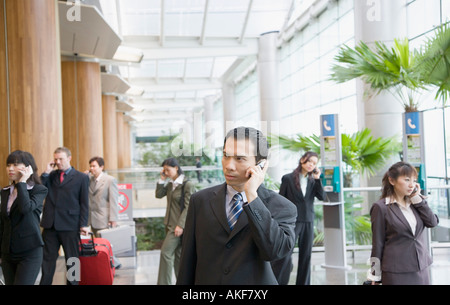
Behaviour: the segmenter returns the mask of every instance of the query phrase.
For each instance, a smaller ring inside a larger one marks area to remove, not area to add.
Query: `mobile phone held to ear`
[[[314,174],[316,174],[318,172],[317,168],[314,168],[312,172]]]
[[[266,162],[266,161],[267,160],[263,159],[259,161],[256,165],[260,167],[261,170],[263,170],[265,166]]]

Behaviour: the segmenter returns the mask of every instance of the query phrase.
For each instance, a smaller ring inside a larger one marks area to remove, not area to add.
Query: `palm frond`
[[[433,37],[427,40],[418,67],[420,72],[424,75],[426,82],[432,84],[438,88],[436,96],[437,99],[441,99],[444,105],[450,96],[450,26],[448,23],[437,28]]]
[[[388,159],[402,150],[401,143],[394,137],[373,139],[370,129],[366,128],[351,135],[345,134],[341,134],[342,155],[343,162],[360,174],[366,174],[370,176],[374,175],[377,171],[383,167]],[[272,143],[277,143],[281,148],[296,152],[314,151],[320,155],[320,137],[316,135],[308,137],[298,134],[293,138],[281,135],[277,136],[271,135],[269,138]]]
[[[413,91],[426,88],[420,74],[416,71],[417,59],[420,55],[419,51],[410,51],[409,42],[407,39],[400,40],[396,39],[392,47],[388,48],[384,43],[376,41],[372,49],[362,41],[353,49],[345,45],[341,47],[338,53],[334,58],[337,63],[332,65],[330,79],[338,83],[342,83],[357,78],[361,78],[364,82],[368,84],[375,94],[378,94],[384,90],[391,92],[394,96],[399,97],[404,107],[418,106],[418,102],[411,100],[402,94],[400,94],[403,88]]]

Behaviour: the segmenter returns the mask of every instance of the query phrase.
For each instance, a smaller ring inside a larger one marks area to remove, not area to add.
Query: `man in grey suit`
[[[257,165],[260,160],[267,159],[268,151],[267,141],[261,132],[253,128],[239,127],[228,132],[224,142],[222,164],[226,183],[199,191],[191,196],[185,227],[179,274],[176,283],[180,285],[203,284],[225,284],[229,285],[246,284],[256,285],[261,284],[278,284],[271,267],[270,261],[284,257],[294,246],[294,230],[297,213],[295,207],[290,201],[276,193],[267,189],[262,185],[268,166],[267,160],[263,168]]]
[[[93,232],[97,235],[97,231],[111,227],[115,227],[118,220],[118,201],[119,193],[116,178],[105,173],[104,170],[105,163],[103,158],[99,157],[92,157],[89,162],[90,169],[89,198],[90,218],[90,222]]]

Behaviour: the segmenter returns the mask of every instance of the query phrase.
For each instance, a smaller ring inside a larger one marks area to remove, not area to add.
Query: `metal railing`
[[[113,171],[108,171],[108,173],[116,177],[119,183],[133,184],[133,196],[132,201],[134,218],[159,217],[164,217],[167,203],[166,198],[158,199],[155,196],[156,184],[160,177],[161,167],[155,167],[153,168],[136,168],[124,169]],[[448,190],[450,190],[450,185],[436,185],[427,187],[428,203],[431,208],[440,218],[439,228],[433,231],[431,247],[440,247],[445,246],[450,247],[450,238],[444,235],[450,231],[450,221],[448,215]],[[347,201],[351,206],[361,208],[360,212],[353,212],[352,217],[369,214],[369,210],[372,203],[377,201],[381,193],[381,187],[353,187],[343,188]],[[222,171],[222,167],[216,166],[203,166],[201,169],[194,166],[181,167],[190,180],[195,181],[197,189],[201,189],[222,183],[224,182]],[[366,250],[371,248],[371,244],[367,243],[363,244],[359,244],[354,237],[358,233],[350,230],[347,231],[347,250],[351,251],[362,250]],[[323,247],[320,245],[313,248],[314,251],[323,251]],[[315,224],[319,229],[324,227],[320,220]],[[200,176],[196,175],[200,172]]]

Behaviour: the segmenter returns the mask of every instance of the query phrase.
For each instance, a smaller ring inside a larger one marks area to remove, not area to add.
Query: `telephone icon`
[[[407,121],[408,126],[412,129],[416,129],[416,125],[412,123],[412,119],[410,118],[408,118]]]
[[[325,130],[330,131],[331,131],[332,128],[329,126],[328,127],[328,123],[325,119],[323,122],[323,123]]]

